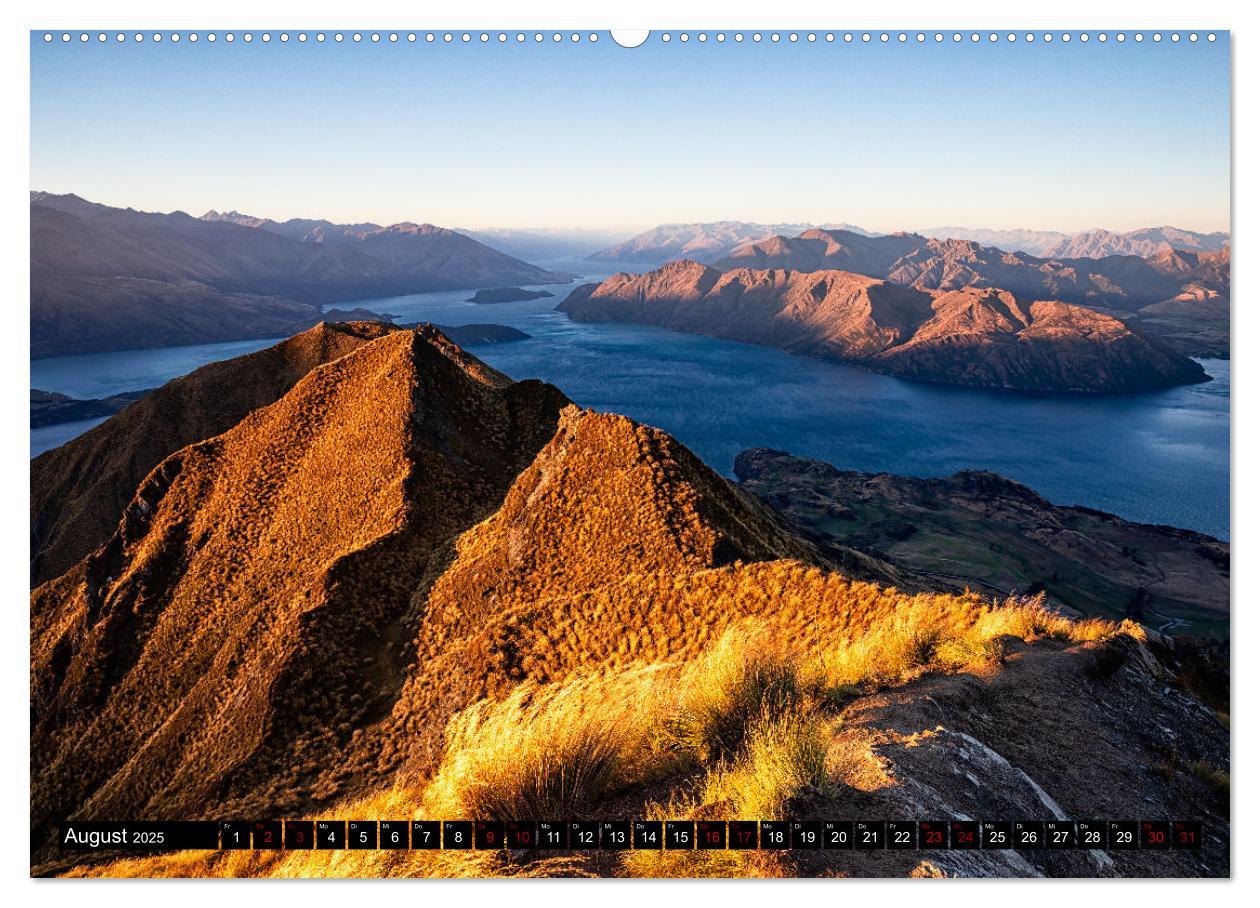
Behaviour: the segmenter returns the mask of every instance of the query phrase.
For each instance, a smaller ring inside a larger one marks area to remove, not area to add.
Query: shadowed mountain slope
[[[286,335],[318,322],[322,304],[436,290],[499,285],[568,282],[573,276],[542,269],[505,255],[456,232],[431,225],[329,225],[315,238],[292,231],[266,229],[260,220],[197,219],[183,213],[149,213],[91,203],[76,196],[32,193],[30,203],[31,233],[31,352],[36,357]]]
[[[1022,304],[1010,292],[969,286],[936,294],[845,271],[719,270],[683,260],[643,275],[617,274],[602,283],[577,287],[558,308],[576,320],[640,323],[776,347],[796,353],[861,365],[878,372],[926,381],[981,387],[1048,391],[1129,392],[1207,380],[1201,366],[1146,339],[1115,318],[1083,307],[1045,301]]]
[[[820,542],[853,547],[955,590],[981,589],[1000,596],[1044,592],[1052,602],[1086,615],[1139,620],[1166,633],[1191,633],[1220,640],[1229,638],[1230,544],[1190,530],[1134,523],[1090,508],[1056,506],[1025,486],[988,471],[964,471],[940,479],[854,472],[768,449],[751,449],[738,455],[733,468],[742,486]]]

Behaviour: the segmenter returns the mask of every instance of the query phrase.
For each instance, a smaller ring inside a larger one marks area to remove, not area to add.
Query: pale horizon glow
[[[31,188],[149,211],[236,211],[282,221],[294,217],[386,224],[409,220],[465,229],[597,230],[628,235],[662,224],[733,220],[767,223],[850,223],[877,232],[945,227],[1079,231],[1099,227],[1122,231],[1168,225],[1205,232],[1230,230],[1230,99],[1228,34],[1214,42],[925,44],[648,43],[630,51],[603,36],[599,43],[378,43],[71,43],[32,34]]]

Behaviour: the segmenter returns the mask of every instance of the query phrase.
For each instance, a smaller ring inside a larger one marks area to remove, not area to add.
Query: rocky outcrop
[[[1030,645],[1015,637],[1003,638],[1000,665],[986,672],[930,676],[888,692],[861,698],[845,710],[843,724],[831,746],[832,757],[850,783],[828,809],[838,816],[985,821],[991,819],[1081,820],[1098,818],[1199,819],[1209,831],[1202,851],[1129,852],[1096,850],[928,851],[857,855],[842,862],[847,871],[857,876],[922,875],[961,877],[1106,877],[1219,875],[1228,864],[1229,840],[1228,798],[1196,766],[1228,767],[1227,733],[1212,710],[1172,684],[1176,661],[1166,638],[1139,632],[1074,647],[1046,640]],[[1179,817],[1193,802],[1197,817]]]

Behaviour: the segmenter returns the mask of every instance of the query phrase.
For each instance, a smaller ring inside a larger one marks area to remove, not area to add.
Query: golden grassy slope
[[[78,438],[31,461],[31,586],[59,576],[109,538],[142,479],[165,458],[183,447],[227,431],[253,411],[275,402],[311,371],[399,328],[377,322],[323,323],[262,351],[203,367],[174,380]]]
[[[525,681],[500,700],[482,700],[456,715],[447,727],[445,749],[438,771],[426,783],[395,785],[375,795],[338,804],[322,815],[408,819],[470,817],[505,819],[638,816],[663,819],[767,819],[813,815],[844,785],[855,781],[837,765],[830,746],[851,690],[848,680],[837,688],[830,674],[836,663],[828,646],[802,646],[767,619],[736,623],[695,659],[635,666],[546,685]],[[505,875],[772,876],[799,874],[793,855],[760,852],[492,853],[378,852],[190,853],[120,861],[82,872],[101,876],[501,876]],[[892,625],[880,625],[856,639],[867,653],[885,645],[887,655],[876,674],[856,680],[866,688],[932,671],[991,671],[1000,655],[990,644],[1008,634],[1031,642],[1049,634],[1070,645],[1100,639],[1122,630],[1115,624],[1063,620],[1033,601],[994,605],[963,596],[914,606]],[[905,638],[934,642],[907,650]]]

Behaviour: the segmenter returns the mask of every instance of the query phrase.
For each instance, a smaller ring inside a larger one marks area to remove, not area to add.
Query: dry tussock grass
[[[661,662],[546,684],[525,681],[500,700],[483,700],[456,714],[447,727],[445,754],[428,784],[401,786],[345,805],[324,815],[413,818],[551,819],[600,815],[612,800],[631,805],[639,791],[640,815],[657,818],[768,819],[786,817],[794,798],[827,796],[839,784],[827,764],[828,745],[840,720],[835,689],[888,684],[928,670],[958,670],[994,659],[993,642],[1008,634],[1027,640],[1049,637],[1072,643],[1101,639],[1123,630],[1121,625],[1097,620],[1077,621],[1049,611],[1039,599],[987,603],[977,597],[905,597],[902,608],[870,624],[866,631],[830,649],[789,637],[772,621],[746,620],[730,627],[697,656],[683,662]],[[593,867],[578,856],[515,857],[506,853],[347,852],[188,854],[123,861],[94,870],[92,875],[265,876],[411,876],[444,877],[587,875]],[[781,876],[792,872],[781,856],[730,851],[674,853],[629,851],[616,870],[628,876]],[[670,795],[652,798],[664,783]]]
[[[666,667],[655,666],[628,672],[601,675],[553,685],[522,683],[503,701],[483,700],[455,716],[448,726],[446,753],[425,796],[425,813],[435,817],[474,817],[484,819],[549,819],[591,816],[609,799],[633,785],[641,785],[659,772],[660,754],[652,742],[659,720],[655,708]]]
[[[823,792],[830,786],[825,760],[830,727],[835,720],[824,693],[804,673],[805,657],[768,633],[766,626],[749,622],[728,630],[709,650],[683,670],[676,707],[665,723],[673,738],[697,756],[702,773],[693,802],[672,803],[665,812],[674,817],[689,816],[722,819],[771,819],[781,817],[788,800],[811,788]]]
[[[734,819],[783,819],[789,800],[811,789],[825,794],[831,786],[826,764],[828,722],[820,714],[794,711],[776,715],[768,712],[757,719],[748,732],[745,748],[728,764],[720,764],[709,771],[704,780],[700,804],[710,810],[698,811],[704,815]]]
[[[684,669],[678,687],[679,693],[676,706],[666,720],[665,731],[671,740],[703,761],[729,756],[740,746],[759,720],[772,720],[790,711],[800,703],[804,695],[798,676],[797,663],[786,651],[784,643],[758,622],[743,622],[727,629],[717,641]]]
[[[903,606],[873,621],[863,633],[835,647],[821,651],[814,665],[818,683],[831,689],[874,684],[896,683],[927,669],[958,670],[998,661],[1002,659],[1001,637],[1014,636],[1028,642],[1045,637],[1075,644],[1105,638],[1119,631],[1118,624],[1100,619],[1074,620],[1046,608],[1042,595],[1032,599],[1011,599],[1002,604],[986,602],[976,597],[958,597],[950,604],[938,596],[920,595],[908,598]]]
[[[790,801],[807,793],[825,797],[836,784],[827,767],[828,743],[837,718],[833,710],[835,687],[892,683],[924,669],[957,670],[992,660],[994,641],[1007,634],[1030,641],[1043,636],[1076,643],[1105,638],[1121,629],[1115,623],[1073,620],[1049,611],[1041,600],[1013,600],[1000,604],[959,596],[948,610],[939,608],[944,597],[925,596],[907,600],[905,609],[872,624],[867,632],[833,650],[799,646],[766,621],[745,621],[731,627],[697,657],[671,671],[668,663],[614,677],[555,684],[549,692],[528,688],[495,705],[480,704],[455,719],[442,769],[431,789],[449,804],[482,805],[483,816],[500,817],[505,804],[518,816],[572,816],[551,805],[576,803],[571,796],[532,813],[529,806],[550,789],[539,781],[566,778],[562,771],[592,738],[602,743],[578,764],[598,760],[598,773],[579,774],[575,766],[567,777],[595,779],[590,804],[597,807],[612,789],[604,780],[618,778],[617,789],[648,786],[672,769],[683,778],[682,794],[645,807],[643,814],[661,819],[690,817],[757,819],[785,817]],[[622,861],[626,874],[638,876],[703,875],[776,875],[781,868],[763,855],[630,852]],[[688,761],[669,763],[671,749]],[[671,703],[668,709],[643,704]]]
[[[770,819],[784,817],[789,801],[809,790],[825,794],[833,787],[827,768],[827,743],[833,718],[827,714],[825,698],[802,677],[802,657],[760,623],[746,622],[727,630],[717,642],[682,671],[674,710],[666,716],[665,729],[669,740],[699,760],[699,771],[669,803],[650,805],[645,812],[653,818]],[[733,851],[698,851],[680,854],[668,852],[630,852],[623,861],[626,875],[646,877],[767,877],[787,875],[787,862],[775,854]]]

